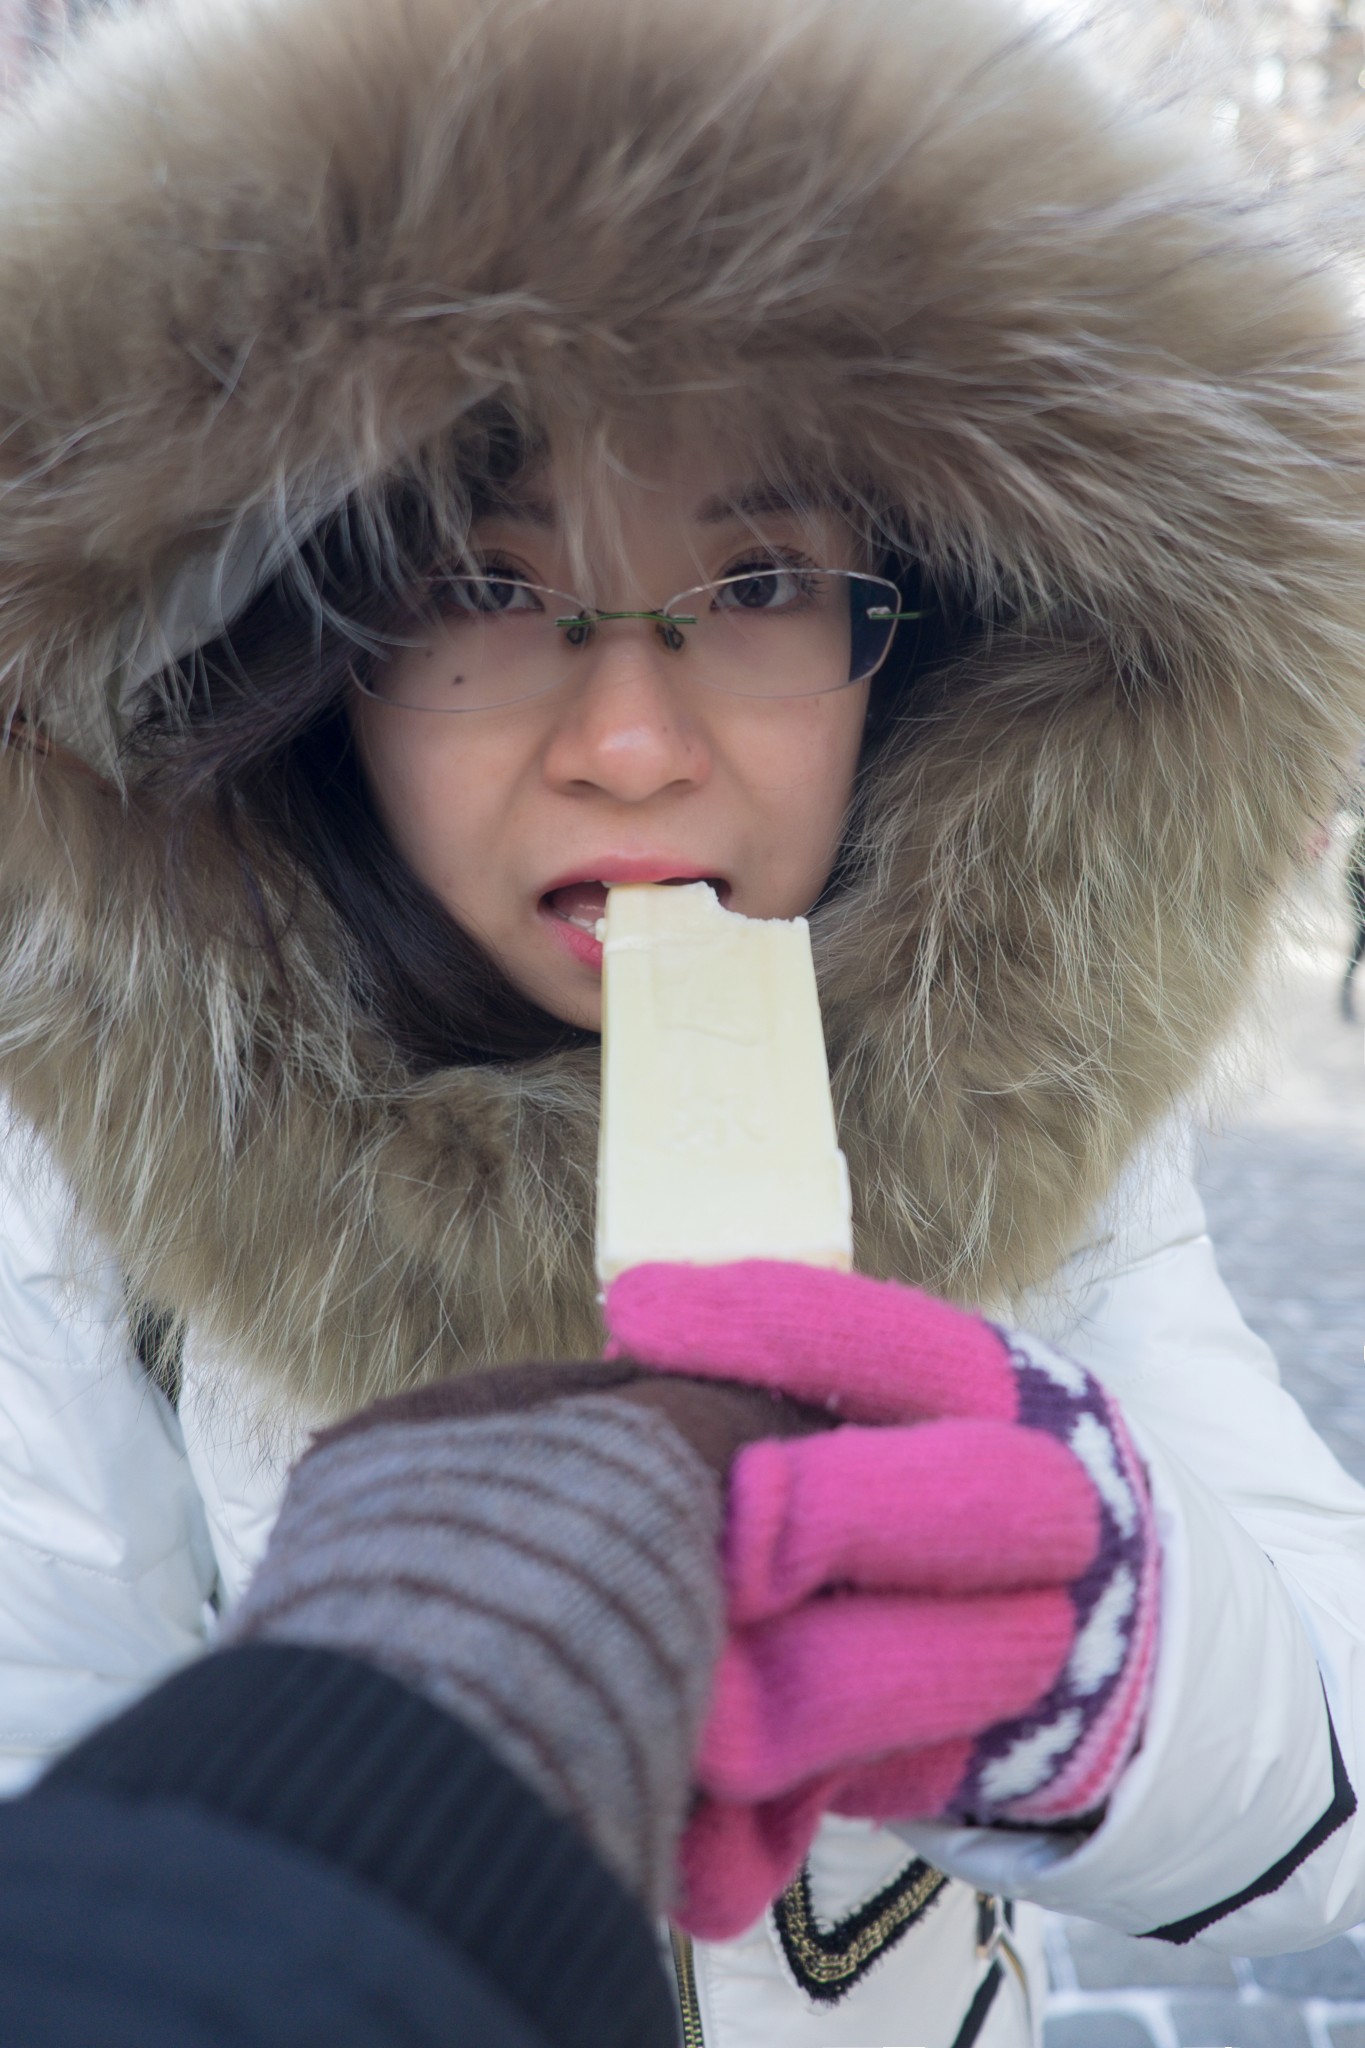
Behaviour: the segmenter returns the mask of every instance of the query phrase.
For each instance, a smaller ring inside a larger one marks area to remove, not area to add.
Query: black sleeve
[[[677,2024],[650,1923],[571,1825],[551,1813],[477,1738],[395,1680],[333,1652],[262,1643],[215,1654],[189,1667],[71,1751],[28,1796],[0,1810],[0,2040],[36,2048],[461,2048],[674,2048]]]

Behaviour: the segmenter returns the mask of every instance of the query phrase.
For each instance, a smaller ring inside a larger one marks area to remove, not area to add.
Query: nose
[[[598,791],[624,803],[639,804],[665,793],[680,793],[703,784],[711,772],[711,754],[706,734],[680,685],[687,652],[667,649],[652,623],[620,620],[598,624],[588,645],[576,653],[571,681],[558,697],[558,716],[543,758],[545,776],[552,786],[567,793]]]

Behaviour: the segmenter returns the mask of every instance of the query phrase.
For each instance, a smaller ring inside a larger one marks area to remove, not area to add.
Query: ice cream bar
[[[846,1165],[838,1146],[807,921],[754,920],[728,912],[707,884],[613,886],[604,919],[603,1088],[598,1181],[597,1264],[603,1284],[630,1266],[652,1260],[717,1263],[765,1256],[847,1269],[852,1262],[851,1209]]]

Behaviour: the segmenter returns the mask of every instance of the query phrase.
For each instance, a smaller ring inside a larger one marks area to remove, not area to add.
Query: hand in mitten
[[[654,1909],[669,1905],[691,1786],[691,1763],[723,1628],[718,1553],[724,1476],[739,1445],[789,1429],[821,1425],[761,1391],[641,1376],[629,1366],[598,1363],[511,1368],[432,1386],[375,1406],[318,1438],[293,1471],[265,1559],[225,1630],[225,1642],[264,1638],[340,1649],[385,1669],[473,1728],[553,1807],[568,1814],[630,1888]]]
[[[906,1287],[783,1263],[750,1262],[721,1267],[640,1266],[617,1279],[606,1300],[612,1353],[664,1370],[759,1385],[835,1411],[846,1426],[796,1442],[759,1442],[741,1453],[733,1468],[725,1541],[730,1626],[696,1768],[703,1794],[684,1843],[685,1919],[695,1932],[722,1938],[749,1924],[797,1869],[821,1813],[1053,1824],[1100,1809],[1137,1742],[1152,1675],[1159,1555],[1145,1477],[1117,1408],[1090,1374],[1037,1340],[1004,1335],[982,1320]]]

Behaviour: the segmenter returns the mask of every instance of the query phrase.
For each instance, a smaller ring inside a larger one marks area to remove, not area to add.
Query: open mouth
[[[608,883],[584,879],[550,891],[542,899],[543,906],[551,915],[591,936],[595,936],[597,924],[605,914]],[[715,890],[723,906],[730,894],[728,883],[721,877],[678,876],[659,878],[659,886],[682,886],[702,880]]]

